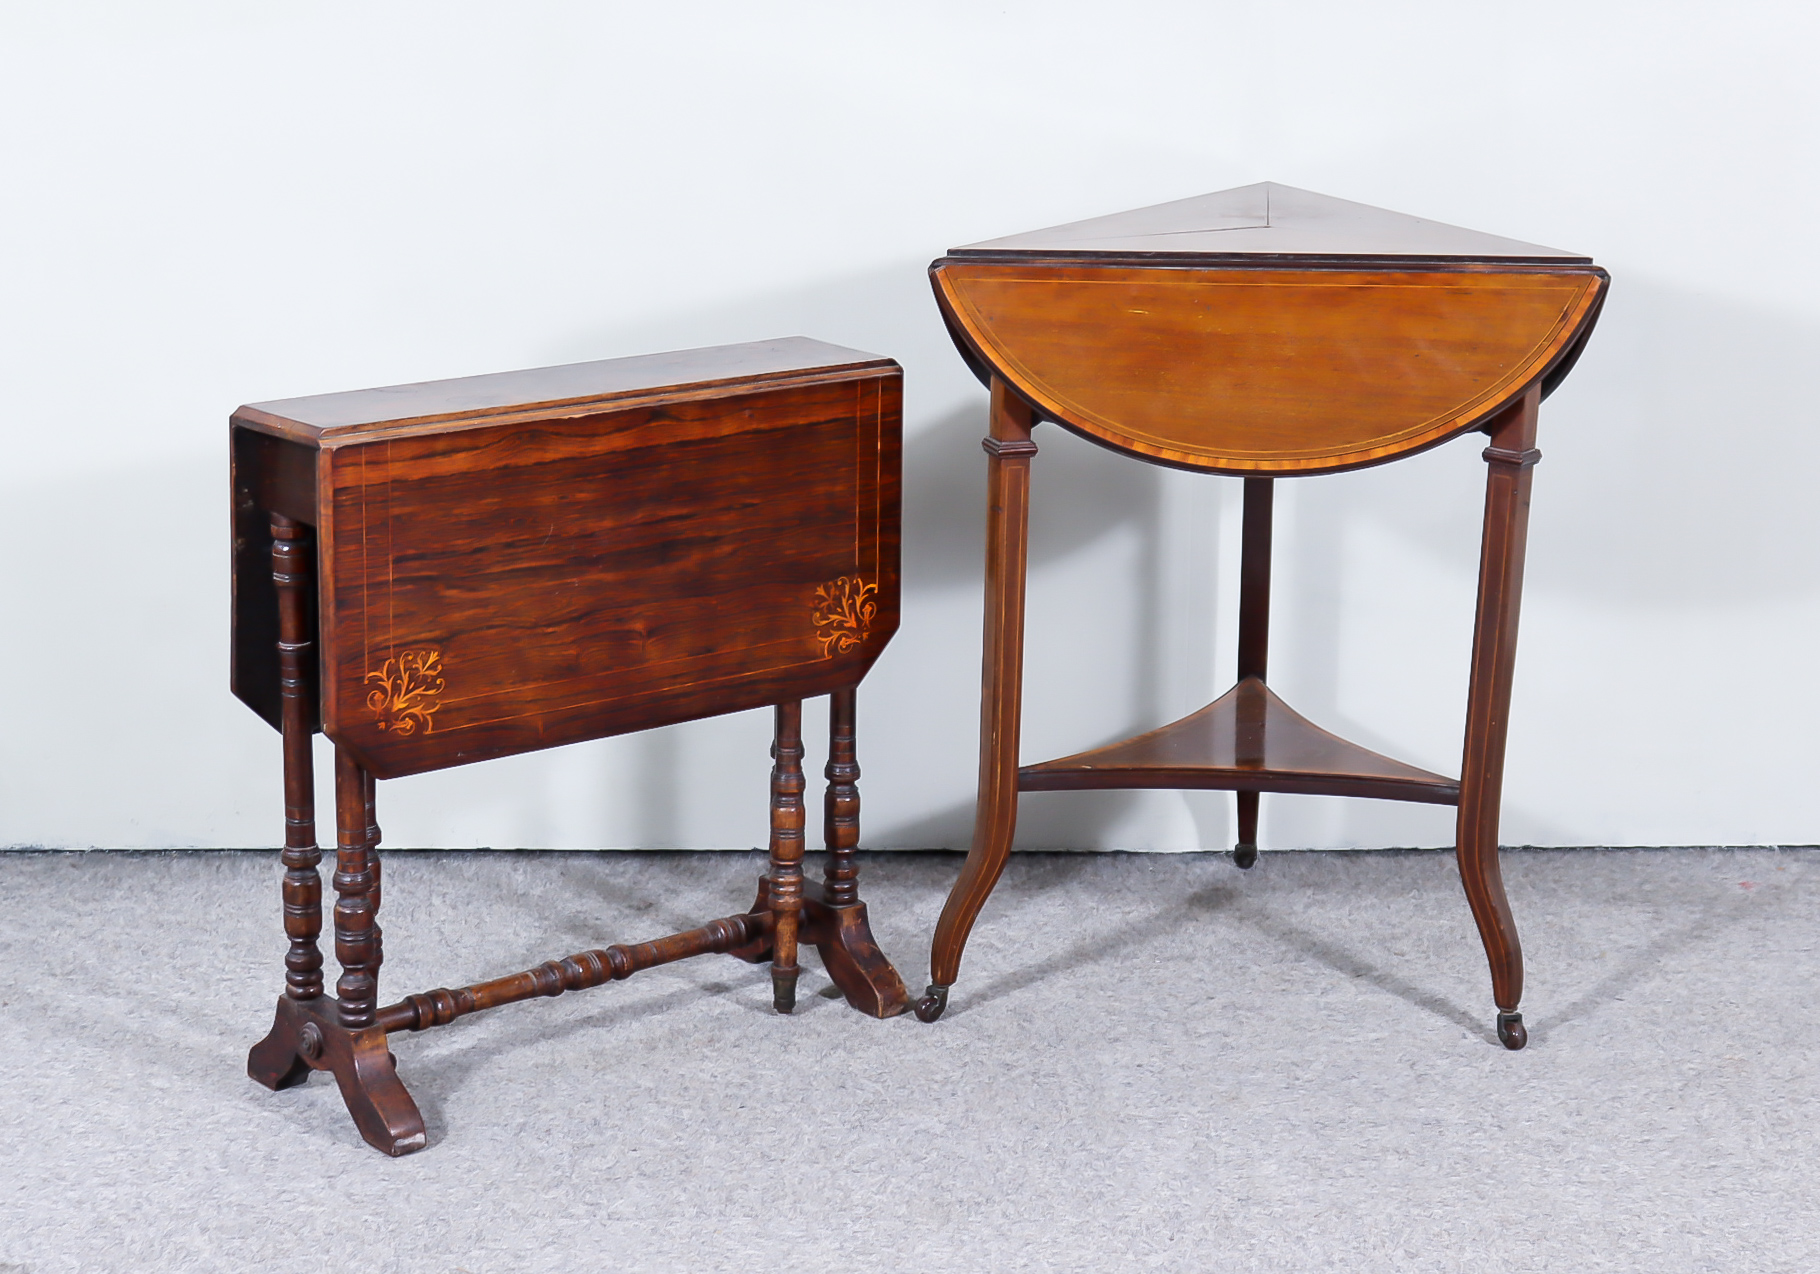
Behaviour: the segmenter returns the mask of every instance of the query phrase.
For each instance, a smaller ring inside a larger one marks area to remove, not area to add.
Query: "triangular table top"
[[[1020,256],[1065,257],[1288,257],[1333,260],[1433,260],[1553,264],[1589,264],[1590,258],[1553,248],[1500,237],[1274,183],[1266,182],[986,241],[950,250],[954,259],[1001,259]]]
[[[1149,788],[1243,790],[1374,797],[1427,803],[1456,804],[1460,790],[1456,781],[1378,754],[1323,730],[1294,711],[1255,676],[1242,681],[1210,705],[1174,723],[1136,737],[1072,756],[1020,769],[1018,786],[1022,791]]]

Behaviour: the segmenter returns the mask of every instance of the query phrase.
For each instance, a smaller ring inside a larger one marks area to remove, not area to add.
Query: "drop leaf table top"
[[[893,361],[803,338],[788,339],[251,404],[232,415],[236,528],[233,689],[276,727],[280,719],[266,515],[278,511],[315,528],[320,553],[321,726],[379,779],[816,695],[858,682],[896,630],[901,372]]]
[[[1551,385],[1566,373],[1595,320],[1607,277],[1587,258],[1269,183],[957,248],[931,266],[937,297],[954,338],[978,375],[1002,375],[1039,414],[1113,449],[1172,466],[1233,474],[1307,474],[1374,465],[1439,443],[1477,426],[1538,377]]]

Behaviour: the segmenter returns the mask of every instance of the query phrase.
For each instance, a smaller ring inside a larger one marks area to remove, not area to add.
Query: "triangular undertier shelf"
[[[1155,788],[1172,789],[1211,789],[1355,796],[1443,804],[1458,804],[1459,782],[1378,754],[1325,731],[1291,709],[1260,680],[1249,677],[1208,706],[1170,725],[1105,747],[1020,769],[1018,787],[1024,791]]]

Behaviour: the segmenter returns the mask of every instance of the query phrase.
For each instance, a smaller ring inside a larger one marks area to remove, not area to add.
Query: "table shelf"
[[[1459,782],[1380,754],[1328,732],[1293,710],[1259,678],[1247,677],[1209,705],[1169,725],[1099,748],[1019,769],[1018,788],[1022,791],[1161,788],[1225,790],[1351,796],[1453,805],[1459,802]]]

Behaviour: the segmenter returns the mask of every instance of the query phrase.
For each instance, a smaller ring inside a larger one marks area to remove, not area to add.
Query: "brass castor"
[[[1258,848],[1255,844],[1245,843],[1236,844],[1232,852],[1233,863],[1240,869],[1249,869],[1255,865],[1258,855]]]
[[[1522,1049],[1527,1044],[1527,1032],[1520,1012],[1499,1012],[1497,1019],[1497,1032],[1500,1040],[1506,1048],[1513,1051]]]
[[[949,987],[931,983],[926,990],[925,996],[916,1002],[914,1009],[916,1017],[923,1022],[933,1022],[941,1016],[946,1007]]]

